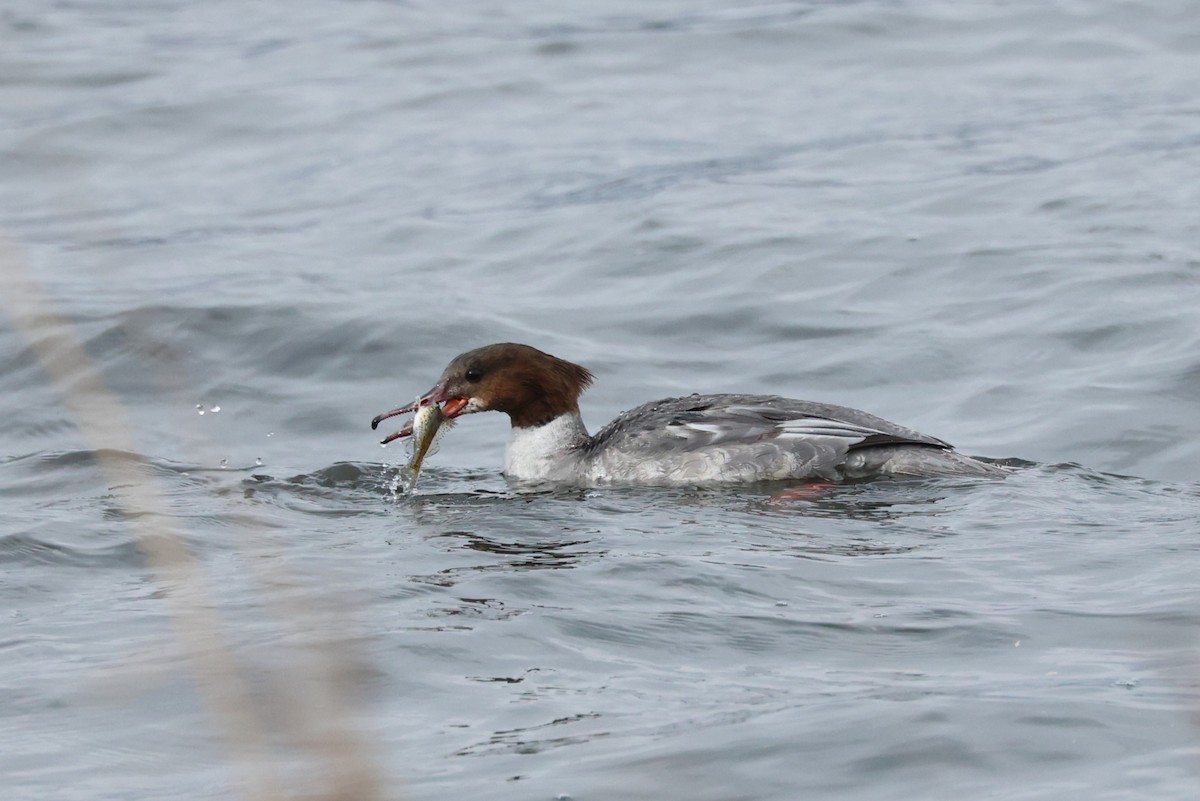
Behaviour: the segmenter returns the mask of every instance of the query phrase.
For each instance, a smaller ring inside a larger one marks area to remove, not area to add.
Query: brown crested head
[[[444,382],[446,396],[469,398],[467,411],[495,410],[507,413],[514,427],[523,428],[541,425],[563,414],[578,410],[578,397],[592,381],[592,375],[587,369],[525,345],[513,343],[501,343],[485,346],[459,355],[448,365],[439,382]]]

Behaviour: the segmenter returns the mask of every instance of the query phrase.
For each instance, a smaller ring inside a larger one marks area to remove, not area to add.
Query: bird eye
[[[476,368],[472,368],[467,370],[465,377],[468,382],[476,382],[480,379],[482,375],[480,370]]]

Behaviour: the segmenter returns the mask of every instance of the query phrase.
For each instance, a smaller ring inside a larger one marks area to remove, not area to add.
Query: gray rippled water
[[[33,801],[182,798],[797,799],[1193,799],[1200,790],[1200,330],[1200,100],[1200,31],[1191,2],[657,2],[453,4],[308,0],[284,4],[10,1],[0,13],[0,652],[0,771],[5,797]],[[593,368],[598,380],[582,404],[590,427],[653,397],[709,391],[771,392],[858,407],[1022,467],[1004,482],[868,483],[792,498],[775,486],[520,492],[499,475],[506,422],[496,414],[461,420],[409,496],[397,491],[403,449],[380,450],[369,419],[425,390],[455,353],[493,341],[524,341]]]

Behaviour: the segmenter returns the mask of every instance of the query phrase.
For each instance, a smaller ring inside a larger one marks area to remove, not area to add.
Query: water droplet
[[[263,464],[263,460],[261,457],[257,457],[255,461],[256,466],[262,466]]]
[[[222,459],[220,463],[220,468],[225,469],[227,467],[228,461],[227,459]]]
[[[201,404],[196,404],[196,409],[199,410],[203,408],[203,405]]]
[[[219,405],[215,405],[211,407],[210,411],[215,414],[215,413],[219,413],[221,411],[221,407]]]
[[[777,601],[774,606],[781,607],[786,607],[788,606],[788,602],[784,601]]]
[[[198,415],[202,416],[206,413],[204,409],[199,409],[198,411]]]
[[[269,438],[274,436],[274,432],[269,432],[265,435]]]

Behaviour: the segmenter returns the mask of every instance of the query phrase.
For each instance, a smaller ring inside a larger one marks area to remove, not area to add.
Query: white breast
[[[512,478],[522,480],[561,480],[574,478],[578,475],[580,457],[575,448],[587,439],[586,430],[577,412],[559,416],[550,422],[538,427],[512,429],[505,456],[505,474]]]

